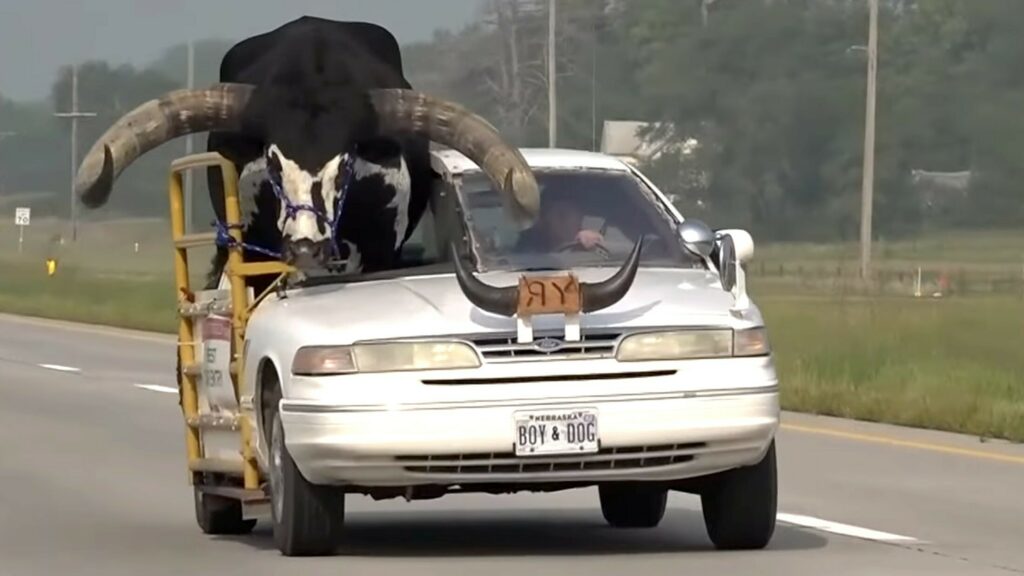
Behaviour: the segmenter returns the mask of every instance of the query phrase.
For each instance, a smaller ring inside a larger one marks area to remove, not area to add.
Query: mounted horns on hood
[[[103,205],[107,200],[117,177],[140,156],[174,138],[202,131],[245,131],[245,107],[257,87],[245,84],[223,83],[204,89],[183,89],[170,92],[161,97],[144,103],[122,117],[93,145],[79,167],[75,184],[76,193],[86,206],[93,208]],[[539,190],[532,171],[519,151],[503,140],[497,130],[484,119],[458,104],[407,89],[379,89],[368,92],[371,104],[377,115],[381,133],[415,133],[461,152],[481,167],[495,186],[508,199],[515,219],[521,221],[533,220],[539,209]]]
[[[459,285],[466,297],[476,306],[491,313],[510,317],[516,315],[519,297],[518,286],[496,287],[488,285],[477,278],[469,271],[458,255],[456,245],[451,245],[456,275]],[[606,280],[595,283],[580,283],[581,312],[588,313],[609,307],[624,297],[634,281],[640,262],[640,256],[643,239],[641,238],[635,244],[629,256],[617,272]]]

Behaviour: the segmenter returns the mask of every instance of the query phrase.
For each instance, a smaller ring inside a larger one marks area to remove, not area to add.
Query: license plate
[[[515,451],[517,456],[573,454],[582,454],[598,452],[599,446],[598,417],[595,409],[566,409],[560,410],[515,412],[514,416],[515,426]]]

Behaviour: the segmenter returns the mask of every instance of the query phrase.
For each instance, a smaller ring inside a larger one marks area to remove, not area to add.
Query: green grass
[[[937,300],[921,299],[864,299],[860,300],[771,298],[760,299],[776,353],[784,409],[937,429],[1024,442],[1024,356],[1018,352],[1024,333],[1024,302],[1016,299],[982,298]]]
[[[872,260],[880,269],[894,269],[920,266],[928,268],[1002,269],[1010,265],[1019,271],[1024,260],[1024,231],[946,231],[906,240],[895,241],[877,240],[872,243]],[[787,267],[806,266],[843,266],[845,270],[856,270],[859,265],[860,249],[858,241],[827,243],[778,243],[755,246],[756,265],[763,263],[770,268],[781,263]]]
[[[1017,350],[1024,337],[1024,299],[1012,296],[976,296],[935,299],[926,298],[854,296],[836,283],[752,277],[751,289],[768,320],[783,391],[784,409],[916,426],[1024,441],[1024,355]],[[91,223],[82,227],[79,245],[60,247],[61,265],[56,276],[47,278],[44,263],[49,238],[61,224],[40,222],[21,256],[14,250],[0,250],[0,311],[173,333],[176,325],[169,242],[165,223],[157,221],[125,221],[116,223]],[[1024,243],[1024,235],[982,233],[972,236],[947,236],[879,247],[879,267],[907,261],[939,266],[965,266],[979,254],[987,267],[1021,267],[1015,255]],[[758,248],[756,261],[824,263],[846,262],[856,269],[856,246],[791,246]],[[205,270],[209,254],[192,252],[194,283]],[[0,241],[11,246],[13,227],[0,226]]]
[[[153,331],[172,332],[176,330],[174,286],[169,276],[99,275],[92,271],[61,265],[54,277],[47,277],[44,262],[34,264],[12,263],[3,266],[3,276],[0,280],[0,312],[91,323]]]

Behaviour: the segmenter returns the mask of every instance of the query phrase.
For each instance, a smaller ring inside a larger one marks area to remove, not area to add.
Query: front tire
[[[665,515],[667,500],[667,489],[660,489],[647,486],[642,484],[603,484],[599,486],[599,494],[602,512],[605,519],[611,527],[622,528],[655,528]]]
[[[777,470],[775,444],[774,439],[763,459],[755,465],[730,470],[716,477],[714,483],[701,493],[704,520],[708,535],[718,550],[747,550],[764,548],[772,538],[775,528],[777,509]]]
[[[272,422],[270,462],[270,476],[273,531],[276,546],[284,556],[325,556],[333,553],[339,541],[344,521],[345,495],[340,489],[312,484],[303,477],[291,457],[284,443],[284,433],[279,413],[275,411]]]

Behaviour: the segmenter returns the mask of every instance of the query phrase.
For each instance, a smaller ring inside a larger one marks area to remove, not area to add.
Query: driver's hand
[[[591,249],[600,244],[603,240],[603,235],[597,231],[589,230],[582,230],[577,233],[576,240],[577,242],[587,249]]]

